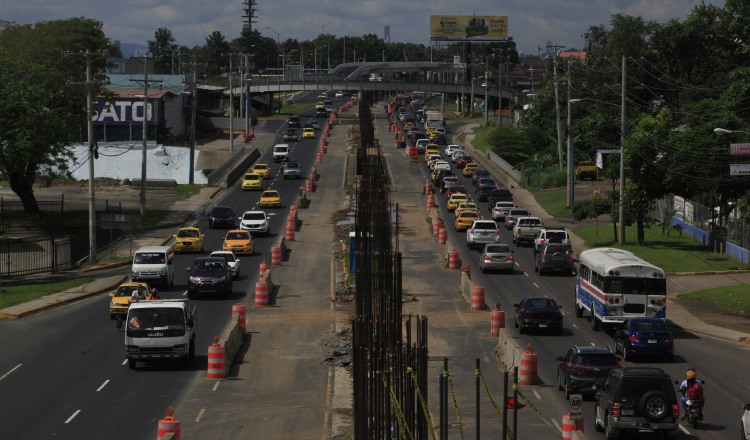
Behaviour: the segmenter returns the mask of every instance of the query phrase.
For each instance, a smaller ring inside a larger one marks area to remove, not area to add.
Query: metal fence
[[[71,256],[71,241],[69,237],[56,238],[51,235],[48,236],[29,236],[13,238],[0,238],[0,278],[14,276],[48,272],[55,273],[68,268],[72,265]]]

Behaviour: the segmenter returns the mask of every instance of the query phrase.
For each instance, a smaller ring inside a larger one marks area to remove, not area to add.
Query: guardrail
[[[519,183],[522,177],[520,171],[516,169],[509,163],[493,152],[491,151],[487,151],[486,156],[495,164],[508,174],[512,178]]]

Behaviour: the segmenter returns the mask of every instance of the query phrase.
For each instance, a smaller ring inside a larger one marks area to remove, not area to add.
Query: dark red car
[[[456,167],[460,169],[463,169],[466,165],[467,164],[473,161],[471,157],[467,155],[464,155],[457,159],[456,163]]]
[[[456,193],[469,194],[464,186],[456,185],[458,186],[452,186],[447,189],[444,193],[445,197],[446,200],[450,199],[451,196]]]

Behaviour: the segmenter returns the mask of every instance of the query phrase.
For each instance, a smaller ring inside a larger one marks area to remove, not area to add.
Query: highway
[[[204,350],[229,322],[232,304],[253,293],[260,261],[269,254],[271,245],[284,230],[289,204],[304,181],[284,181],[278,173],[280,166],[274,163],[272,179],[265,185],[282,192],[282,209],[268,210],[272,215],[270,236],[256,238],[256,255],[242,258],[242,274],[234,284],[234,293],[229,300],[195,299],[199,312],[196,358],[185,371],[172,364],[144,365],[136,371],[128,370],[123,351],[123,334],[118,332],[107,311],[108,297],[100,296],[14,321],[0,321],[0,338],[4,353],[0,360],[0,393],[3,403],[0,419],[0,437],[9,439],[24,438],[81,439],[104,435],[111,439],[153,438],[157,420],[163,416],[166,407],[182,404],[205,379],[206,354]],[[470,266],[473,280],[484,286],[487,304],[502,303],[507,315],[507,331],[523,346],[530,342],[539,357],[540,394],[546,399],[553,399],[560,415],[568,409],[562,392],[556,390],[556,357],[564,354],[571,345],[612,345],[612,334],[602,331],[594,332],[586,318],[576,318],[573,312],[574,277],[570,276],[540,276],[534,272],[531,247],[515,247],[516,272],[512,274],[482,274],[477,266],[479,252],[464,248],[465,235],[452,229],[453,215],[445,211],[445,204],[437,193],[441,212],[453,244],[457,242],[462,261]],[[704,337],[674,327],[676,360],[671,364],[657,358],[635,362],[621,362],[623,366],[656,366],[664,369],[677,381],[688,367],[696,368],[706,383],[705,421],[698,432],[682,427],[678,438],[725,439],[738,438],[740,410],[750,394],[744,373],[750,369],[749,348],[725,341]],[[529,295],[547,295],[563,305],[565,331],[561,336],[538,334],[519,334],[513,326],[512,304]],[[236,186],[224,192],[216,203],[232,206],[237,213],[256,208],[259,192],[243,192]],[[181,254],[175,258],[176,281],[173,290],[160,292],[167,298],[183,298],[187,269],[195,255]],[[319,141],[319,137],[294,143],[292,156],[309,173]],[[195,222],[206,235],[206,249],[219,249],[224,231],[209,229],[204,215]],[[593,430],[593,402],[588,398],[584,407],[587,438],[600,439],[605,436]],[[265,128],[275,132],[279,141],[284,121],[268,121]],[[432,270],[441,270],[438,262],[420,261],[426,278]],[[403,150],[396,151],[388,141],[383,147],[392,155],[403,155]],[[269,147],[259,161],[272,165]],[[505,243],[512,243],[510,232],[500,227]],[[434,294],[455,295],[452,285]],[[462,177],[464,186],[471,188],[470,179]],[[467,347],[483,343],[467,339]],[[486,203],[482,202],[482,214],[487,215]],[[450,438],[459,438],[453,430]],[[226,435],[238,439],[247,437]]]
[[[255,238],[255,255],[241,257],[241,276],[234,281],[232,297],[226,300],[203,297],[193,301],[198,307],[199,322],[196,331],[196,358],[185,371],[176,364],[140,364],[137,371],[129,370],[124,356],[123,333],[119,332],[108,314],[108,296],[102,295],[15,321],[0,321],[0,338],[3,342],[3,355],[0,359],[0,390],[4,403],[0,416],[1,438],[46,438],[81,439],[103,434],[112,439],[152,438],[155,422],[168,406],[178,404],[192,384],[204,378],[207,361],[206,350],[215,335],[219,335],[230,321],[232,304],[254,292],[260,262],[266,257],[270,258],[270,249],[279,234],[284,234],[289,205],[296,197],[313,163],[320,136],[318,131],[317,137],[290,144],[290,157],[300,163],[304,172],[301,180],[284,180],[280,172],[282,164],[274,164],[270,155],[272,145],[263,146],[266,152],[258,161],[272,165],[271,179],[264,182],[264,189],[277,189],[282,195],[282,209],[269,209],[271,234]],[[256,209],[260,191],[240,191],[239,182],[222,194],[215,204],[232,206],[239,215],[246,210]],[[185,298],[186,272],[196,255],[182,253],[175,256],[175,283],[170,291],[160,290],[163,298]],[[220,249],[225,231],[209,228],[205,214],[194,223],[206,235],[204,256],[211,250]],[[265,128],[275,132],[280,144],[284,120],[266,122]],[[302,114],[305,122],[315,114],[310,110]],[[129,268],[122,268],[120,272],[125,274]]]

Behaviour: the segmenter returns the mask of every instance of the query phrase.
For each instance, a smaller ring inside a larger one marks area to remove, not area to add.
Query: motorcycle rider
[[[697,373],[695,369],[691,368],[686,371],[686,377],[680,385],[680,391],[683,395],[680,398],[683,410],[682,420],[686,419],[689,410],[687,406],[687,400],[698,400],[700,411],[698,420],[703,420],[703,408],[705,400],[703,396],[702,382],[697,380]]]

